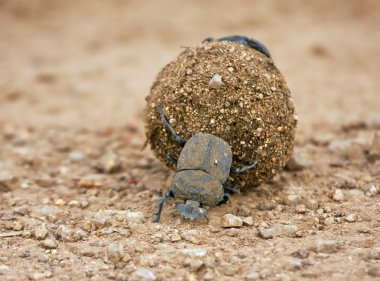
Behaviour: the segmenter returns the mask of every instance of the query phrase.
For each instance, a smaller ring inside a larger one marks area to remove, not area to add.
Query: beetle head
[[[180,212],[184,219],[188,219],[193,220],[200,218],[207,215],[208,211],[200,206],[200,203],[197,201],[187,200],[185,204],[178,204],[176,205],[176,209]]]

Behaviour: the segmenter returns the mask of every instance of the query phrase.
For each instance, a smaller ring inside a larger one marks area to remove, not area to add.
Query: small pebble
[[[259,234],[261,238],[266,239],[272,239],[274,237],[280,236],[282,235],[282,231],[281,227],[274,227],[272,228],[259,228]]]
[[[45,239],[48,235],[48,230],[44,224],[37,226],[34,231],[34,235],[37,240],[41,240]]]
[[[341,243],[339,241],[333,240],[317,240],[315,244],[314,250],[318,253],[321,253],[330,254],[338,252],[342,247]]]
[[[177,233],[173,233],[175,234],[172,234],[170,238],[172,242],[177,242],[182,240],[181,236]]]
[[[193,271],[198,271],[204,264],[201,260],[193,259],[192,258],[190,262],[189,266],[190,264],[190,269]]]
[[[308,209],[313,210],[317,210],[319,206],[319,204],[317,200],[313,199],[308,199],[305,201],[305,205]]]
[[[296,206],[295,210],[297,211],[295,212],[302,214],[306,212],[306,206],[302,204],[297,206]]]
[[[38,253],[37,256],[38,261],[41,262],[47,262],[49,260],[49,256],[47,254],[43,253]]]
[[[380,189],[377,185],[373,184],[368,188],[368,189],[365,194],[366,194],[366,196],[370,197],[374,196],[379,193]]]
[[[149,269],[140,267],[141,268],[137,268],[132,274],[132,276],[133,280],[146,281],[152,280],[152,281],[157,279],[155,274],[150,270]]]
[[[42,246],[47,249],[56,249],[58,246],[56,240],[53,238],[48,238],[43,241]]]
[[[252,226],[254,223],[252,216],[247,216],[249,217],[245,217],[241,218],[243,219],[243,225]]]
[[[295,225],[285,225],[281,226],[282,233],[284,236],[291,237],[296,237],[296,234],[298,230],[298,227]]]
[[[245,277],[245,281],[252,281],[259,280],[260,278],[259,273],[255,271],[250,271]]]
[[[363,202],[361,201],[365,200],[365,195],[363,191],[358,189],[349,189],[351,190],[347,190],[344,194],[345,199],[349,201],[358,202]]]
[[[350,222],[355,222],[358,218],[359,217],[355,214],[351,213],[349,214],[345,217],[345,221]]]
[[[371,248],[368,255],[368,258],[372,260],[380,260],[380,247],[373,247],[375,248]]]
[[[123,257],[124,256],[124,252],[122,244],[112,243],[110,243],[107,249],[107,254],[108,260],[115,263],[120,261]]]
[[[288,195],[287,198],[288,205],[292,205],[295,206],[300,204],[301,202],[301,197],[297,195]]]
[[[303,249],[298,249],[298,250],[292,253],[291,255],[296,258],[304,259],[308,257],[309,256],[309,252],[307,250]]]
[[[220,222],[221,226],[226,228],[231,227],[240,227],[243,225],[243,221],[242,218],[239,217],[231,214],[227,214],[222,217]]]
[[[203,275],[203,280],[206,281],[210,281],[215,280],[215,277],[211,270],[207,270],[204,276]]]
[[[337,201],[338,202],[342,202],[344,200],[344,196],[342,191],[340,189],[336,189],[334,192],[333,196],[333,200]]]
[[[18,231],[20,231],[24,229],[24,227],[23,223],[19,222],[18,220],[13,226],[13,230]]]
[[[180,252],[185,254],[189,256],[198,257],[202,257],[206,256],[207,252],[207,250],[203,248],[193,248],[189,249],[184,249],[180,250]]]
[[[198,232],[195,230],[186,230],[181,233],[181,238],[185,240],[194,244],[199,245],[200,243],[199,239],[198,238]]]
[[[30,185],[29,181],[22,181],[20,185],[21,188],[23,189],[27,189],[31,186]]]
[[[223,82],[222,81],[222,77],[218,74],[214,74],[210,81],[209,80],[209,85],[211,88],[218,89],[222,86]]]
[[[72,200],[67,204],[71,207],[76,207],[77,208],[81,206],[81,203],[77,200]]]
[[[334,217],[328,217],[324,220],[324,224],[327,225],[331,225],[335,223],[335,221]]]
[[[62,199],[58,199],[55,201],[55,205],[59,206],[63,206],[67,203]]]
[[[75,162],[79,162],[83,160],[85,157],[85,156],[84,152],[80,151],[73,151],[69,153],[69,157],[71,161]]]
[[[238,235],[239,231],[237,228],[228,228],[228,229],[224,231],[225,235],[232,237],[234,237]]]
[[[113,152],[109,152],[103,156],[99,161],[96,166],[96,168],[100,171],[104,173],[112,173],[117,172],[121,170],[123,164],[123,160],[121,156]]]
[[[9,171],[5,170],[1,170],[0,173],[0,192],[7,192],[11,190],[12,184],[14,182],[17,180]]]
[[[258,204],[256,208],[261,211],[267,211],[274,210],[276,208],[276,204],[269,202],[263,202],[259,204]]]

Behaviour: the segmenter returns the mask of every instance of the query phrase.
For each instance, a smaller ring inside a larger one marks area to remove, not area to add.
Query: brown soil
[[[282,1],[189,1],[180,3],[171,1],[53,1],[1,0],[0,8],[0,280],[197,280],[377,280],[380,275],[380,191],[379,147],[372,144],[376,130],[380,130],[379,72],[380,68],[380,3],[375,1]],[[145,141],[142,114],[149,88],[159,70],[181,51],[180,46],[193,46],[208,36],[218,37],[232,34],[252,35],[267,45],[277,66],[287,80],[299,118],[294,157],[299,167],[293,164],[270,182],[233,196],[230,203],[210,209],[209,219],[195,222],[181,221],[171,201],[165,205],[160,225],[149,222],[157,201],[170,183],[173,174],[147,150],[140,150]],[[226,228],[226,213],[244,218],[245,224]]]

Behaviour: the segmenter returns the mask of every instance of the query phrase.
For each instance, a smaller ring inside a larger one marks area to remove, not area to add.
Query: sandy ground
[[[373,144],[375,132],[380,130],[380,106],[378,73],[380,69],[380,3],[376,1],[217,1],[93,1],[1,0],[0,9],[0,280],[327,280],[378,280],[380,276],[380,147]],[[269,183],[233,196],[229,203],[210,210],[209,221],[190,222],[181,220],[170,201],[165,208],[161,224],[152,224],[150,220],[157,201],[169,184],[173,173],[153,157],[149,149],[141,150],[144,140],[142,112],[151,83],[160,69],[180,52],[182,47],[195,45],[208,36],[218,36],[241,34],[255,36],[267,45],[291,89],[299,119],[294,158],[303,169],[291,166]],[[224,228],[221,219],[225,214],[232,214],[245,221],[243,226]]]

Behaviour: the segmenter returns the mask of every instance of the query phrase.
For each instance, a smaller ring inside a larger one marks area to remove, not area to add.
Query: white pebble
[[[222,81],[222,77],[218,74],[214,74],[210,81],[209,80],[209,85],[211,88],[218,89],[222,86],[223,82]]]
[[[334,200],[338,202],[342,202],[344,200],[344,196],[342,191],[340,189],[336,189],[333,195],[333,200]]]

